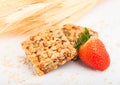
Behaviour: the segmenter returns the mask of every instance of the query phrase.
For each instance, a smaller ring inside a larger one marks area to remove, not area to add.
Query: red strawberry
[[[80,59],[87,65],[93,68],[94,69],[103,71],[103,70],[107,69],[110,64],[110,59],[109,54],[108,54],[104,45],[101,40],[100,41],[97,37],[93,36],[90,35],[87,29],[85,31],[80,37],[76,43],[76,45],[79,41],[79,45],[76,47],[80,47],[78,49],[78,54]]]

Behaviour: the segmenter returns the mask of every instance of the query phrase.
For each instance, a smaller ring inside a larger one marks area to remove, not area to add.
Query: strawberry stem
[[[80,35],[77,41],[75,42],[74,47],[75,48],[77,49],[87,41],[92,35],[90,34],[88,29],[86,27],[84,31],[84,32]]]

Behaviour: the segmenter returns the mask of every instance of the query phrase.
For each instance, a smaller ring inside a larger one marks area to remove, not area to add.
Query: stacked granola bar
[[[49,28],[44,31],[38,33],[37,35],[33,36],[32,36],[28,39],[22,43],[22,46],[25,51],[26,54],[28,58],[33,65],[39,75],[42,75],[49,72],[50,71],[57,68],[59,66],[64,64],[74,58],[75,55],[76,57],[76,51],[70,43],[62,31],[62,29],[56,28],[52,28],[54,27],[50,28]]]
[[[77,40],[81,34],[82,33],[85,31],[83,30],[87,27],[77,26],[70,24],[65,24],[62,29],[65,35],[68,39],[70,41],[71,45],[74,45],[75,44],[75,40],[76,42]],[[99,36],[98,35],[98,33],[89,28],[88,29],[91,35]]]

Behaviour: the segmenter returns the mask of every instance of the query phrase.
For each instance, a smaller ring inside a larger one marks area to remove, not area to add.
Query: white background
[[[111,61],[110,67],[107,70],[102,72],[100,71],[93,70],[89,68],[80,62],[79,61],[75,62],[70,62],[51,72],[43,76],[37,76],[30,64],[31,63],[24,64],[25,56],[20,44],[20,38],[6,39],[8,38],[0,38],[0,84],[3,85],[120,85],[120,0],[104,0],[102,3],[97,6],[80,20],[77,24],[78,25],[89,27],[95,30],[99,33],[99,37],[103,42],[105,44],[106,48],[110,55]]]

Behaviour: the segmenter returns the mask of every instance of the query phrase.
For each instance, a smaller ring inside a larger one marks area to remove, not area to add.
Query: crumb
[[[27,59],[29,58],[25,57],[21,56],[23,57],[20,57],[19,63],[20,62],[28,67],[28,69],[32,70],[31,69],[33,70],[31,72],[33,73],[30,75],[34,76],[38,75],[37,74],[35,70],[33,68],[32,63]]]
[[[29,61],[27,57],[22,57],[24,56],[20,57],[20,60],[19,60],[22,64],[26,64],[25,65],[29,63]]]
[[[20,82],[21,83],[26,81],[22,78],[21,79],[19,74],[14,72],[10,72],[9,74],[9,78],[8,82],[10,83],[13,82]]]
[[[69,79],[68,77],[68,81],[72,81],[76,79],[76,75],[71,76]]]
[[[120,47],[120,42],[119,42],[115,45],[118,47]]]
[[[76,76],[80,75],[80,73],[76,73]]]
[[[2,57],[4,58],[0,61],[2,61],[1,63],[4,67],[8,67],[11,68],[9,67],[13,68],[14,66],[14,65],[11,61],[11,60],[6,57]]]
[[[111,80],[109,83],[108,81],[108,84],[112,84]]]
[[[65,75],[64,74],[64,72],[60,72],[56,75],[61,76]]]
[[[104,78],[105,82],[107,79],[108,78]]]

